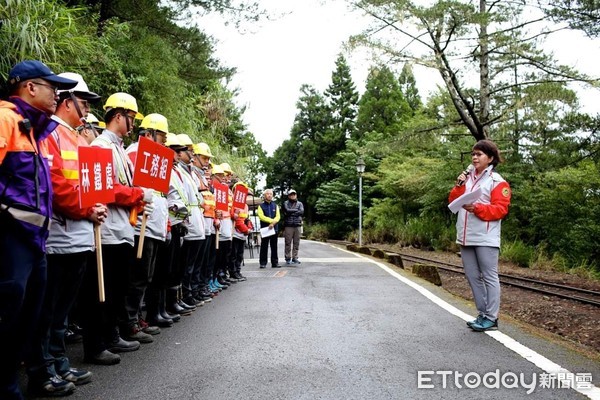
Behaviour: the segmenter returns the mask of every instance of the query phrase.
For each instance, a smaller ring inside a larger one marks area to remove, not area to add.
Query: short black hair
[[[486,154],[488,157],[493,158],[491,163],[494,168],[501,162],[500,152],[496,144],[490,140],[484,139],[485,140],[480,140],[473,146],[473,150],[479,150]]]

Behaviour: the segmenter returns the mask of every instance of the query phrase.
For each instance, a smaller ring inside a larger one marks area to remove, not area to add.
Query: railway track
[[[581,303],[600,307],[600,292],[596,291],[529,278],[522,277],[508,274],[500,273],[499,276],[501,284],[550,296],[576,301]],[[425,263],[434,265],[439,269],[450,272],[464,275],[463,265],[444,262],[429,258],[421,257],[402,253],[398,253],[403,261],[411,263]],[[350,244],[350,242],[345,242],[339,241],[338,244]]]
[[[499,273],[500,282],[505,285],[511,286],[545,295],[557,297],[571,300],[600,307],[600,292],[591,290],[544,281],[534,279]],[[404,261],[416,263],[426,263],[431,264],[442,270],[460,274],[465,274],[461,265],[442,262],[432,259],[399,253]]]

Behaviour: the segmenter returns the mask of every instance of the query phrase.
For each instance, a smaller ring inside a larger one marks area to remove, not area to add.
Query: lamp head
[[[359,174],[360,174],[364,173],[366,164],[362,158],[363,157],[359,157],[356,163],[356,169],[358,173]]]

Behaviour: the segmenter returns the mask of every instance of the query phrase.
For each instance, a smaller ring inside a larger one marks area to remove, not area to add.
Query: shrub
[[[515,240],[513,241],[504,241],[501,246],[500,258],[505,261],[512,262],[522,267],[528,268],[531,264],[534,258],[535,253],[535,249],[527,245],[523,242],[519,240]]]
[[[329,230],[327,226],[322,224],[314,224],[310,225],[303,225],[303,233],[308,239],[315,240],[319,240],[323,241],[327,240],[330,236]]]

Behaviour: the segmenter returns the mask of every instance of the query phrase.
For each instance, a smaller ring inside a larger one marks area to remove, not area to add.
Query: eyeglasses
[[[122,113],[123,116],[128,118],[133,122],[135,119],[135,115],[131,115],[127,113]]]
[[[90,105],[88,101],[86,100],[77,99],[78,102],[81,107],[81,108],[89,110],[90,109]]]
[[[471,156],[480,157],[486,155],[485,153],[481,152],[477,152],[473,151],[472,153],[471,151]]]
[[[31,83],[38,85],[44,86],[49,88],[55,93],[53,94],[58,94],[58,87],[57,87],[53,85],[48,84],[40,82],[31,81]]]

